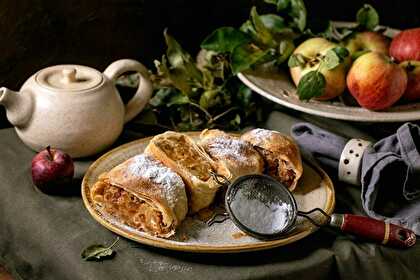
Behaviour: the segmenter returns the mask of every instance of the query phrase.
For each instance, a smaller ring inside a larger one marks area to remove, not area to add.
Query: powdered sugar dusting
[[[247,161],[248,159],[246,153],[249,149],[246,142],[233,138],[221,136],[214,139],[206,146],[206,150],[210,155],[214,157],[225,158],[232,158],[239,161]]]
[[[261,142],[274,135],[272,134],[277,132],[265,129],[258,128],[251,131],[251,132],[256,138],[259,142]]]
[[[148,155],[141,154],[134,157],[128,167],[128,171],[131,175],[136,176],[142,178],[146,178],[157,184],[161,185],[162,193],[166,199],[169,205],[172,209],[175,207],[176,201],[177,196],[181,194],[181,192],[185,192],[185,186],[180,176],[170,169],[155,159]]]

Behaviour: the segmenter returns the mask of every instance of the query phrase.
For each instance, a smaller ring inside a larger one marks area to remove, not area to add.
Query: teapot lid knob
[[[62,73],[63,79],[62,79],[64,83],[69,84],[67,83],[72,83],[77,82],[77,80],[76,76],[77,70],[74,68],[64,68],[62,71]]]

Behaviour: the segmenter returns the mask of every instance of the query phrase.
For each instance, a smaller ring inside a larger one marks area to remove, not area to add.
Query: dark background
[[[17,90],[28,77],[38,70],[50,65],[65,63],[71,63],[87,65],[103,70],[112,61],[122,58],[133,58],[143,62],[147,67],[152,67],[154,59],[160,57],[164,50],[164,45],[162,33],[165,27],[179,40],[186,49],[194,53],[197,49],[202,39],[214,29],[224,25],[237,26],[247,19],[251,5],[261,6],[262,1],[224,0],[199,1],[195,0],[76,0],[72,1],[38,0],[29,1],[19,0],[1,0],[0,5],[0,86],[5,86]],[[358,8],[364,3],[370,3],[379,11],[382,24],[401,29],[420,26],[420,1],[393,0],[359,1],[307,0],[306,4],[311,22],[326,18],[352,21]],[[0,107],[0,127],[8,126],[4,114],[4,109]]]

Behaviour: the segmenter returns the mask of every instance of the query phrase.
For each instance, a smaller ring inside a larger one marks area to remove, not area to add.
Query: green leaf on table
[[[289,68],[298,67],[303,67],[305,66],[307,62],[307,58],[303,55],[298,53],[296,54],[292,54],[289,58],[288,62],[288,66]]]
[[[167,104],[167,107],[169,107],[173,105],[182,105],[190,103],[190,100],[188,96],[184,94],[180,93],[182,92],[177,92],[177,93],[171,96]]]
[[[201,44],[201,48],[214,51],[219,53],[228,52],[232,52],[234,48],[238,46],[249,42],[250,38],[243,32],[232,27],[223,27],[216,30],[207,37]]]
[[[269,50],[264,51],[259,48],[253,44],[245,44],[247,45],[242,45],[235,48],[231,55],[231,64],[232,70],[235,75],[250,68],[250,67],[258,62],[264,58],[268,54]]]
[[[305,5],[303,1],[304,0],[291,0],[291,8],[290,13],[289,13],[292,18],[295,25],[300,31],[304,31],[304,30],[306,26],[307,17],[307,13]]]
[[[379,23],[379,16],[377,12],[372,6],[368,4],[364,4],[362,8],[357,12],[356,19],[359,25],[360,26],[367,29],[368,30],[373,30]]]
[[[81,256],[83,260],[88,261],[99,261],[105,259],[113,258],[114,257],[116,253],[112,248],[116,245],[119,240],[119,236],[111,245],[107,247],[103,245],[99,244],[97,244],[89,246],[82,251]]]
[[[308,100],[314,97],[322,96],[325,90],[326,85],[326,81],[325,78],[322,73],[321,73],[317,71],[310,71],[301,78],[298,85],[297,92],[298,95],[300,100]]]

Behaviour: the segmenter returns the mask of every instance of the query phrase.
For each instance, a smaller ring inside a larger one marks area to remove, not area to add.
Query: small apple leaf
[[[326,85],[326,81],[324,75],[321,73],[317,71],[310,71],[301,78],[298,85],[297,92],[298,95],[300,100],[308,100],[314,97],[322,96],[324,93]]]
[[[116,253],[112,248],[112,247],[116,245],[119,240],[119,236],[111,245],[107,247],[103,245],[97,244],[89,246],[86,249],[85,248],[81,254],[82,259],[86,261],[99,261],[104,259],[108,259],[114,257]]]
[[[337,67],[340,63],[340,58],[337,54],[333,49],[331,49],[327,51],[324,58],[323,59],[323,66],[324,66],[329,70],[331,70]]]
[[[306,65],[307,59],[304,55],[300,54],[292,54],[289,58],[288,62],[288,66],[289,68],[298,67],[303,67]]]
[[[248,43],[250,40],[249,36],[243,32],[232,27],[222,27],[217,29],[206,38],[201,44],[201,48],[214,51],[219,53],[228,52],[232,52],[235,47],[242,44]]]
[[[377,12],[372,6],[368,4],[364,4],[362,8],[358,10],[356,17],[358,24],[362,27],[367,29],[368,30],[374,30],[374,29],[379,23],[379,16]]]
[[[340,61],[342,61],[350,54],[347,48],[343,47],[336,47],[331,50],[334,51],[340,59]]]

